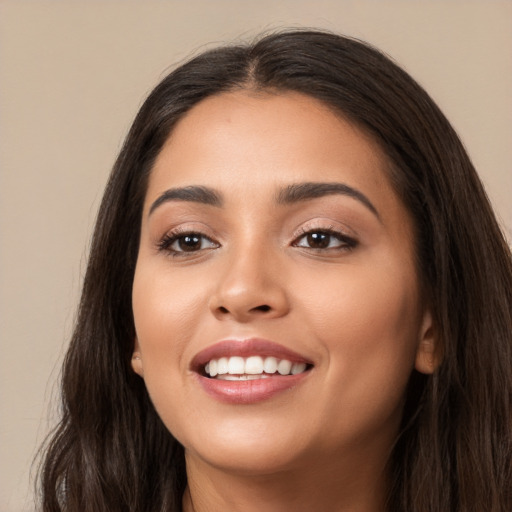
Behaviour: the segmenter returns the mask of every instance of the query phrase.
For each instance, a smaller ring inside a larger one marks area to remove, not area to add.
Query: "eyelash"
[[[331,251],[349,251],[354,249],[358,244],[357,240],[329,227],[330,228],[302,229],[299,235],[293,239],[292,246],[311,250],[316,252]],[[217,248],[221,245],[200,232],[191,230],[182,230],[178,229],[165,235],[157,244],[159,251],[163,251],[168,253],[174,257],[180,257],[197,253],[201,251]],[[300,241],[305,238],[314,235],[328,236],[328,244],[329,246],[333,239],[339,241],[341,245],[334,247],[310,247],[299,245]],[[186,237],[195,238],[200,243],[200,247],[189,251],[185,250],[177,250],[172,248],[172,245],[182,240],[186,239]],[[208,242],[211,247],[202,247],[204,242]]]
[[[349,251],[354,249],[358,245],[358,241],[352,237],[350,237],[341,232],[330,227],[328,228],[324,228],[302,229],[300,234],[295,238],[292,244],[296,247],[301,247],[315,251]],[[318,248],[312,247],[306,247],[298,245],[298,242],[306,237],[312,236],[313,235],[325,235],[330,238],[328,243],[330,244],[332,238],[339,241],[340,245],[336,247],[322,247]]]
[[[165,235],[158,243],[158,247],[159,251],[163,251],[168,253],[174,257],[179,257],[196,253],[203,250],[219,247],[219,244],[199,231],[177,229]],[[185,237],[195,238],[199,239],[199,242],[202,246],[205,241],[209,242],[212,246],[207,248],[201,247],[195,250],[188,251],[186,250],[177,250],[172,248],[172,245],[181,240],[187,239]]]

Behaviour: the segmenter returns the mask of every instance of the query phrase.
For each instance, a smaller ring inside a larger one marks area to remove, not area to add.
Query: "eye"
[[[175,255],[187,253],[192,253],[209,249],[217,248],[219,244],[213,241],[204,234],[196,232],[187,232],[185,233],[170,233],[163,238],[158,245],[160,250],[167,251]]]
[[[357,244],[356,240],[341,233],[330,229],[319,229],[306,232],[293,241],[293,246],[317,250],[338,249],[344,249],[348,250],[354,248]]]

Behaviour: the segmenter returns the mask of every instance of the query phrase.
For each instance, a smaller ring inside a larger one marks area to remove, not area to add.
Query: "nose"
[[[289,299],[284,284],[285,280],[280,266],[268,252],[264,254],[258,251],[247,251],[240,255],[235,255],[231,258],[224,261],[225,270],[220,272],[217,278],[217,286],[210,300],[210,308],[215,317],[220,320],[226,320],[231,319],[241,323],[246,323],[259,319],[269,319],[282,317],[288,313],[290,308]]]

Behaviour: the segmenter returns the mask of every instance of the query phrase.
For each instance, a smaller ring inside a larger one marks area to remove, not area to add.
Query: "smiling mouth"
[[[256,356],[245,357],[235,356],[230,357],[223,357],[216,359],[212,359],[206,363],[203,370],[206,377],[219,380],[237,381],[263,379],[275,376],[282,376],[297,375],[307,371],[313,366],[302,362],[293,362],[287,359],[281,359],[271,356],[266,357]]]
[[[224,340],[208,347],[199,352],[191,361],[190,368],[197,377],[197,381],[200,386],[209,396],[222,403],[233,405],[246,405],[260,403],[280,394],[298,388],[308,381],[308,376],[314,367],[314,362],[287,347],[268,340],[256,338],[241,340]]]

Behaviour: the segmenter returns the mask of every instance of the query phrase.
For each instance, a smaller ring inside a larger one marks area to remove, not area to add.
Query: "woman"
[[[453,129],[431,99],[409,76],[378,51],[358,41],[322,32],[299,31],[270,35],[251,45],[220,48],[200,55],[171,73],[156,87],[138,113],[111,176],[98,217],[76,328],[65,362],[63,377],[63,419],[48,447],[42,471],[42,511],[154,511],[281,510],[505,512],[511,510],[512,258],[474,169]]]

